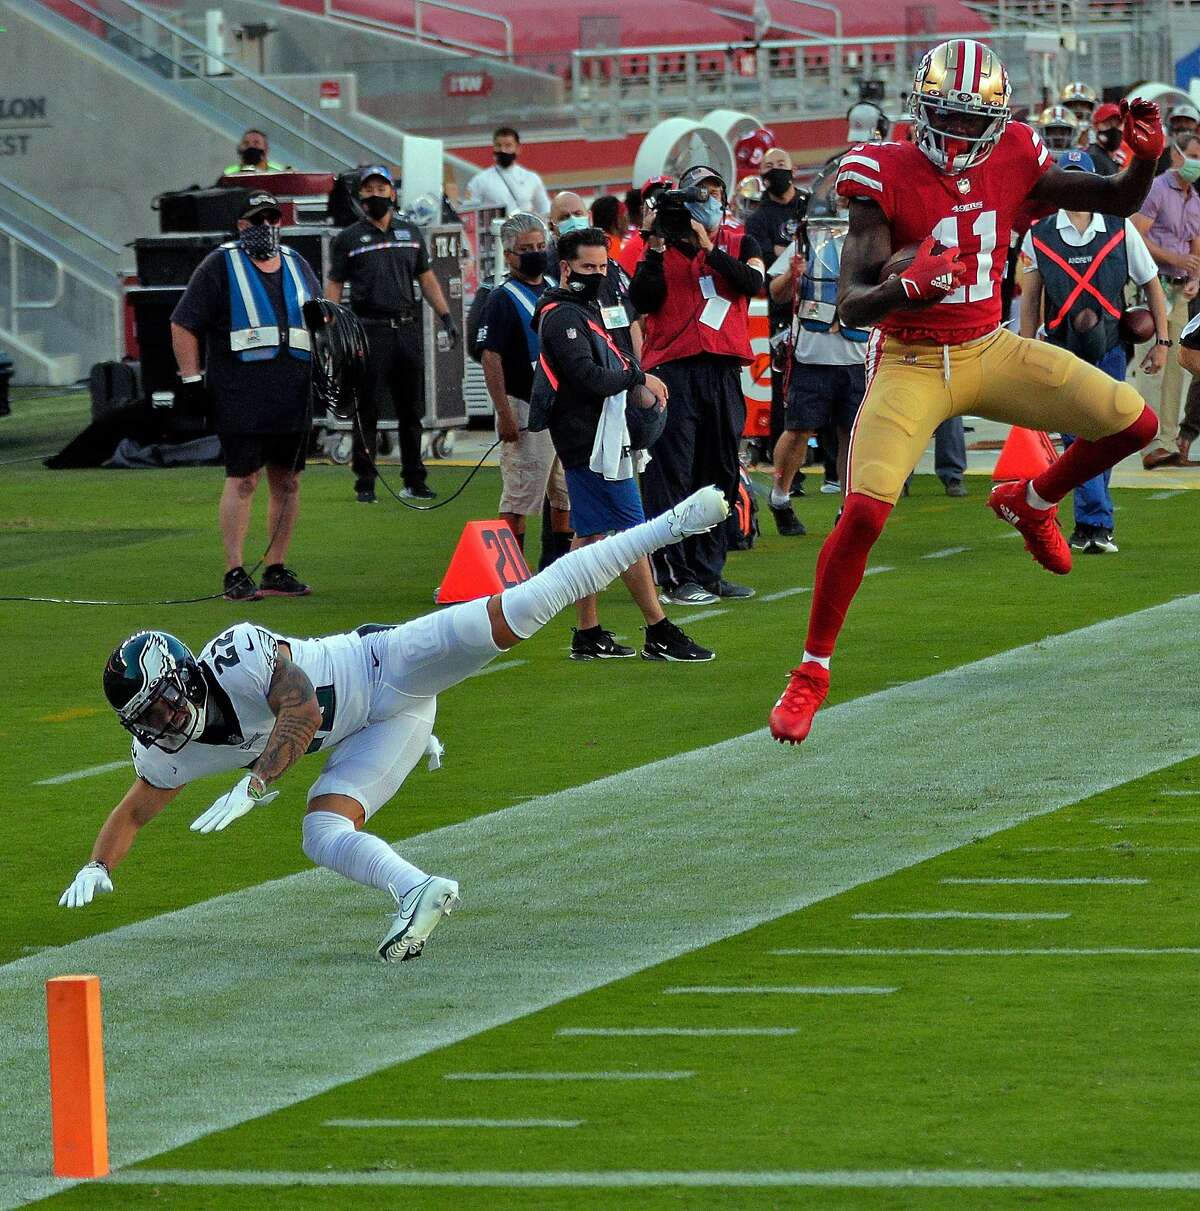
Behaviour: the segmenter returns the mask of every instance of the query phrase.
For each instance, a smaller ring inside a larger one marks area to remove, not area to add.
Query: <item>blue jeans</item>
[[[1074,491],[1073,501],[1075,524],[1101,527],[1110,531],[1114,529],[1113,501],[1109,489],[1111,468],[1087,481]],[[1127,361],[1123,345],[1117,345],[1106,353],[1097,363],[1097,367],[1118,381],[1124,381],[1126,377]],[[1063,434],[1064,443],[1067,447],[1074,439],[1071,435]]]

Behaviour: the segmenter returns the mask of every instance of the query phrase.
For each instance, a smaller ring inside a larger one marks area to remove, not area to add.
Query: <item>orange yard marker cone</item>
[[[1034,477],[1046,469],[1059,456],[1049,437],[1045,432],[1013,426],[1006,440],[992,474],[993,480],[997,482],[1009,481]]]
[[[66,1178],[96,1178],[108,1175],[109,1169],[100,990],[100,979],[94,975],[67,975],[46,980],[53,1157],[53,1175]]]
[[[435,598],[439,604],[456,603],[494,594],[528,580],[531,575],[515,535],[507,522],[499,519],[467,522]]]

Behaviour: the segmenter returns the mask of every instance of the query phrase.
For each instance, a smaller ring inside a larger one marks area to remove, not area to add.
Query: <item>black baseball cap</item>
[[[238,219],[247,219],[257,214],[272,211],[277,218],[282,218],[282,208],[274,195],[264,190],[256,190],[249,195],[238,214]]]

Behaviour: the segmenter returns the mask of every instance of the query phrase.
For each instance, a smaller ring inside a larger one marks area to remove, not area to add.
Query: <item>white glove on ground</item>
[[[266,793],[256,797],[249,792],[253,775],[247,774],[238,784],[215,801],[213,805],[191,823],[191,830],[206,834],[224,829],[235,820],[248,812],[257,805],[269,803],[278,796],[279,791]]]
[[[106,868],[100,862],[90,862],[77,873],[72,883],[64,892],[58,902],[60,907],[77,908],[89,904],[97,892],[110,893],[114,890],[112,881]]]

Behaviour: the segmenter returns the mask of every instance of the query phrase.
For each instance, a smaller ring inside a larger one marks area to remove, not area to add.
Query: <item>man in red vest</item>
[[[737,493],[739,444],[745,421],[745,401],[741,386],[741,368],[752,361],[747,322],[749,301],[761,291],[766,271],[757,243],[743,232],[722,229],[724,181],[710,168],[701,164],[682,174],[678,190],[660,194],[653,233],[630,287],[630,299],[644,319],[643,368],[661,377],[671,393],[666,425],[641,480],[646,507],[656,512],[681,500],[701,484],[714,483],[732,503]],[[654,567],[663,602],[688,605],[711,604],[722,598],[750,598],[754,590],[728,582],[723,576],[727,542],[723,527],[674,547],[669,558],[655,558]]]

